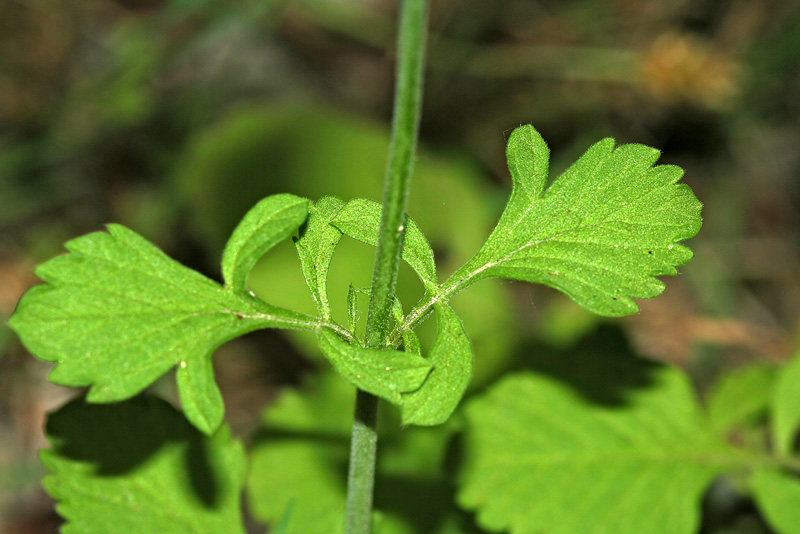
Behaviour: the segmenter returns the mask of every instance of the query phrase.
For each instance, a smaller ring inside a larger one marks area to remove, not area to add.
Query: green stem
[[[383,205],[366,327],[366,347],[371,348],[385,348],[391,325],[391,311],[394,299],[396,279],[405,232],[406,208],[410,181],[416,148],[421,106],[421,94],[427,12],[427,0],[402,0],[398,46],[397,75],[391,139],[384,186]],[[371,530],[372,508],[377,440],[377,397],[358,390],[353,424],[348,482],[346,534],[369,534]]]

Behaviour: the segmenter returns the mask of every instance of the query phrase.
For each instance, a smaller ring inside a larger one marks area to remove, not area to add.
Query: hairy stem
[[[383,207],[379,233],[366,327],[366,347],[376,349],[385,347],[391,327],[391,311],[394,299],[396,279],[405,232],[406,209],[410,180],[416,148],[421,104],[421,94],[427,12],[427,0],[402,0],[398,44],[397,74],[391,139],[384,186]],[[353,424],[348,482],[346,534],[369,534],[371,530],[372,507],[377,441],[376,430],[378,399],[369,393],[358,390]]]

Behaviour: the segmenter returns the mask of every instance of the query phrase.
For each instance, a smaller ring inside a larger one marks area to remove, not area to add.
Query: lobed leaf
[[[770,408],[772,435],[773,442],[779,454],[788,455],[792,453],[796,437],[800,428],[800,352],[798,352],[791,361],[780,370],[774,392]]]
[[[318,333],[318,341],[320,348],[338,373],[358,388],[373,394],[399,406],[403,401],[401,394],[416,390],[422,385],[431,371],[431,363],[421,356],[413,353],[391,350],[376,350],[348,344],[329,328],[321,328]]]
[[[224,410],[222,399],[214,380],[210,356],[216,348],[231,339],[257,329],[271,327],[310,327],[305,316],[273,306],[246,295],[238,295],[168,257],[149,241],[123,226],[113,224],[108,226],[108,233],[98,232],[74,239],[64,245],[70,252],[39,265],[35,272],[46,284],[35,286],[24,295],[9,322],[30,352],[44,360],[58,363],[49,376],[51,381],[66,386],[90,386],[88,402],[113,402],[128,398],[143,390],[171,368],[177,366],[178,388],[183,409],[190,421],[205,433],[211,434],[221,423]]]
[[[240,497],[245,477],[245,453],[240,442],[231,438],[229,429],[224,426],[211,436],[202,436],[168,403],[158,398],[145,396],[111,405],[91,405],[80,399],[74,400],[49,416],[46,429],[51,448],[41,452],[42,462],[52,473],[44,478],[45,489],[57,502],[57,511],[67,520],[61,531],[65,534],[106,534],[112,532],[157,532],[161,534],[189,534],[244,533]]]
[[[678,167],[666,165],[653,167],[660,152],[642,145],[630,144],[615,148],[613,139],[602,140],[593,146],[545,190],[549,152],[544,141],[532,126],[523,126],[512,132],[507,149],[508,164],[514,182],[511,197],[496,227],[476,256],[452,277],[456,290],[488,277],[502,277],[545,284],[564,292],[580,305],[601,315],[620,316],[635,313],[639,308],[631,298],[651,298],[663,292],[664,286],[655,276],[676,274],[675,266],[688,262],[692,256],[691,250],[677,243],[699,232],[701,205],[687,185],[675,185],[684,172]]]
[[[247,287],[247,278],[254,265],[267,251],[281,241],[287,238],[307,219],[310,201],[290,194],[278,194],[266,197],[249,210],[239,223],[231,235],[224,250],[222,260],[222,272],[225,285],[236,293],[244,295],[249,293]]]
[[[428,359],[434,368],[422,386],[413,392],[404,394],[401,411],[403,424],[430,426],[442,424],[448,419],[458,405],[470,381],[472,373],[473,355],[470,342],[461,321],[449,305],[436,305],[438,330]]]
[[[765,467],[754,472],[750,481],[750,485],[755,501],[768,524],[781,534],[800,534],[800,479],[776,468]]]
[[[661,366],[648,375],[651,385],[628,394],[622,403],[603,406],[594,404],[551,376],[523,373],[510,376],[467,406],[466,466],[462,474],[463,484],[457,497],[462,506],[477,511],[478,524],[492,532],[570,534],[574,533],[657,534],[690,534],[697,531],[701,498],[708,483],[724,469],[732,454],[703,424],[686,377],[680,371]],[[630,367],[613,372],[630,375]]]
[[[377,245],[382,208],[380,204],[367,199],[359,198],[350,201],[343,207],[332,221],[333,225],[346,235],[373,246]],[[433,252],[429,243],[417,225],[411,218],[407,217],[402,257],[414,270],[417,274],[428,292],[435,293],[438,289],[436,279],[436,268]]]
[[[326,321],[330,320],[331,312],[327,291],[327,282],[328,272],[334,251],[342,235],[340,231],[329,223],[344,205],[343,201],[334,197],[324,197],[315,203],[310,212],[306,227],[301,236],[295,243],[298,254],[300,258],[303,274],[321,317]]]

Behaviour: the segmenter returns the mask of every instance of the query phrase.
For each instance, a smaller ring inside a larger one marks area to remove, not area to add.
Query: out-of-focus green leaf
[[[715,431],[723,434],[742,424],[752,424],[759,418],[767,415],[777,374],[777,370],[774,365],[759,363],[742,368],[727,374],[721,378],[711,391],[708,398],[708,406],[709,420]]]
[[[473,355],[469,339],[460,320],[453,310],[448,305],[436,305],[438,330],[428,359],[433,367],[431,373],[419,389],[403,395],[403,402],[401,410],[403,424],[432,426],[444,423],[457,407],[469,383],[472,373]]]
[[[511,375],[467,406],[466,463],[458,498],[463,507],[476,511],[479,525],[493,532],[571,534],[613,533],[618,534],[693,534],[699,523],[700,501],[708,483],[722,471],[729,449],[710,432],[702,419],[686,377],[678,370],[662,367],[648,369],[649,387],[629,392],[620,403],[606,406],[592,403],[565,384],[549,376],[526,373]]]
[[[346,476],[355,389],[333,372],[315,377],[303,391],[285,391],[276,403],[265,410],[263,430],[257,434],[252,451],[247,487],[248,500],[257,519],[274,524],[282,517],[291,501],[293,509],[287,534],[327,533],[334,534],[343,532],[346,491]],[[380,451],[377,468],[375,534],[460,534],[459,521],[453,505],[450,485],[445,476],[445,457],[454,427],[448,424],[430,428],[400,426],[396,410],[382,410],[379,416]]]
[[[327,321],[331,319],[331,314],[327,290],[327,279],[331,260],[342,233],[330,224],[331,219],[337,214],[344,204],[340,199],[333,197],[324,197],[314,204],[305,229],[302,235],[295,243],[299,255],[304,276],[321,317]]]
[[[765,467],[756,471],[749,482],[759,508],[768,523],[780,534],[800,534],[800,480],[796,477],[778,469]]]
[[[51,472],[44,480],[45,489],[58,501],[57,511],[68,521],[61,531],[67,534],[107,534],[111,532],[182,534],[243,533],[240,496],[245,477],[245,454],[241,443],[232,439],[228,428],[224,426],[211,436],[205,436],[196,431],[176,410],[163,400],[145,396],[111,405],[91,405],[80,399],[71,402],[49,416],[46,432],[52,448],[42,451],[42,461]]]
[[[773,441],[780,455],[787,455],[792,452],[794,443],[800,424],[800,352],[798,352],[790,362],[780,371],[775,389],[770,411]]]
[[[598,142],[545,190],[549,153],[545,142],[532,126],[522,126],[513,132],[508,143],[507,158],[514,185],[509,202],[495,229],[477,255],[457,272],[447,284],[452,292],[485,278],[494,276],[541,283],[561,290],[582,306],[600,315],[619,316],[635,313],[639,308],[631,298],[651,298],[663,292],[664,284],[654,276],[677,274],[675,266],[688,262],[692,256],[691,250],[677,243],[699,232],[701,204],[686,184],[675,185],[684,172],[678,167],[665,165],[652,167],[660,153],[655,149],[634,143],[615,148],[613,138]]]
[[[431,371],[431,363],[419,355],[408,352],[392,350],[375,350],[349,344],[328,328],[321,328],[318,334],[319,346],[336,371],[358,388],[398,405],[403,403],[402,394],[416,390],[421,386]]]
[[[188,419],[205,433],[212,433],[222,421],[224,409],[220,392],[214,380],[211,358],[213,351],[225,342],[256,329],[272,327],[313,327],[308,317],[270,305],[248,295],[238,295],[168,257],[154,245],[131,230],[119,225],[108,225],[108,232],[97,232],[71,240],[64,245],[70,252],[39,265],[35,272],[46,284],[35,286],[24,295],[9,322],[31,353],[44,360],[58,363],[49,376],[54,383],[70,386],[91,386],[87,397],[90,402],[114,402],[136,395],[171,368],[177,366],[177,380],[182,406]]]

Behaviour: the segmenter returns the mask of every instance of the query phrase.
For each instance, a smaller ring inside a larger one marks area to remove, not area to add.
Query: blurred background
[[[433,0],[419,155],[409,211],[432,242],[444,278],[479,249],[507,200],[511,185],[504,158],[505,141],[513,127],[531,122],[551,146],[553,177],[602,136],[661,148],[661,162],[683,166],[687,182],[705,205],[703,230],[689,244],[697,256],[656,300],[641,302],[641,314],[613,322],[593,317],[551,289],[500,281],[484,282],[453,300],[476,346],[476,389],[512,366],[521,351],[537,349],[569,353],[588,339],[622,341],[638,354],[686,368],[701,395],[723,373],[753,361],[783,361],[798,349],[800,330],[800,1],[738,0]],[[327,194],[380,200],[392,103],[396,0],[0,0],[0,533],[55,533],[59,521],[39,484],[38,449],[46,445],[41,431],[45,415],[76,393],[45,382],[50,365],[31,359],[5,324],[24,290],[37,282],[33,266],[64,251],[62,242],[116,221],[138,231],[181,262],[219,280],[219,256],[227,235],[247,209],[268,193],[289,192],[315,199]],[[260,412],[283,388],[323,365],[307,338],[260,331],[223,346],[214,360],[233,430],[246,439],[255,430]],[[250,278],[253,289],[269,302],[313,312],[290,241],[270,252]],[[371,247],[343,240],[332,267],[330,294],[341,318],[348,284],[369,287],[372,258]],[[401,271],[401,295],[408,310],[422,290],[406,268]],[[156,387],[173,399],[170,379]]]

